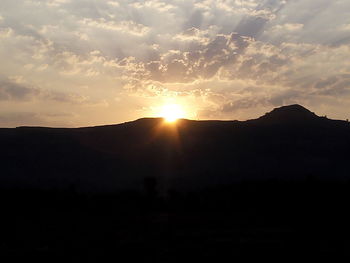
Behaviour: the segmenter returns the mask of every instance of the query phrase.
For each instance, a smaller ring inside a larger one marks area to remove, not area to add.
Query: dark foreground
[[[37,262],[106,262],[114,261],[131,262],[222,262],[238,259],[277,259],[283,261],[302,259],[326,259],[345,258],[349,256],[350,235],[349,218],[350,183],[323,183],[311,180],[295,183],[283,183],[274,181],[261,183],[243,183],[234,186],[184,195],[174,192],[165,197],[160,197],[151,191],[145,194],[139,194],[130,192],[117,195],[81,195],[71,190],[66,192],[12,191],[3,190],[1,196],[1,226],[0,255],[8,262],[25,262],[33,259]]]

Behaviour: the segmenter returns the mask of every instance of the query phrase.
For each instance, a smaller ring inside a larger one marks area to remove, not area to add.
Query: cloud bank
[[[182,104],[190,112],[189,117],[203,119],[245,119],[257,117],[273,107],[299,102],[320,114],[326,114],[335,118],[349,118],[346,110],[350,105],[350,38],[349,1],[341,0],[330,1],[322,0],[303,1],[299,0],[211,0],[137,1],[133,0],[115,1],[74,0],[2,0],[0,12],[0,70],[0,126],[18,126],[28,122],[32,125],[45,125],[78,126],[113,123],[154,115],[154,108],[172,99]]]

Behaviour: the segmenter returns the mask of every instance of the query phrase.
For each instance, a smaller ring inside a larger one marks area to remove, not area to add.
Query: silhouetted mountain
[[[202,121],[180,120],[174,125],[157,118],[147,118],[116,125],[70,129],[23,127],[12,129],[0,129],[0,156],[1,164],[0,187],[0,204],[2,215],[0,219],[0,255],[8,262],[32,259],[36,262],[99,262],[104,261],[149,262],[221,262],[243,258],[255,260],[276,258],[280,261],[304,258],[321,259],[347,256],[350,232],[348,206],[350,200],[348,163],[350,156],[350,123],[317,116],[298,104],[275,109],[258,119],[246,121]]]
[[[317,115],[300,105],[296,104],[293,105],[285,106],[278,108],[273,109],[272,111],[261,117],[259,118],[267,122],[274,122],[278,123],[289,122],[289,123],[293,122],[297,122],[314,121],[319,119]]]
[[[257,119],[243,122],[237,121],[202,121],[180,120],[175,125],[167,124],[160,118],[147,118],[116,125],[70,129],[31,127],[21,127],[14,129],[0,129],[0,137],[2,168],[1,182],[2,187],[67,188],[74,186],[78,191],[100,191],[105,192],[129,189],[143,189],[144,178],[155,177],[165,194],[171,189],[185,191],[230,184],[240,181],[255,181],[276,179],[281,180],[303,180],[311,177],[323,180],[348,180],[347,163],[350,154],[348,150],[350,145],[350,126],[348,122],[331,120],[318,116],[298,104],[278,108]]]

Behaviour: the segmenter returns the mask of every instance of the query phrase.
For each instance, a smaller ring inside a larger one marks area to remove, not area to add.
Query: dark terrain
[[[174,125],[167,124],[161,119],[143,119],[117,125],[70,129],[31,127],[21,127],[13,129],[0,129],[1,191],[1,220],[0,255],[8,260],[19,261],[34,259],[38,262],[103,262],[111,260],[154,262],[223,262],[228,260],[274,258],[283,262],[292,259],[331,259],[348,257],[350,253],[349,203],[350,199],[350,123],[317,116],[298,104],[275,109],[254,121],[200,121],[180,120]]]

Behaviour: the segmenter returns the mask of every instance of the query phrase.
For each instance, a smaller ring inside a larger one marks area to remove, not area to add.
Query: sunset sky
[[[277,106],[299,103],[318,114],[339,119],[350,119],[350,0],[182,0],[118,1],[83,0],[0,0],[0,127],[12,127],[26,125],[73,127],[118,123],[145,117],[156,117],[165,105],[179,104],[188,119],[233,119],[244,120],[257,117]]]

